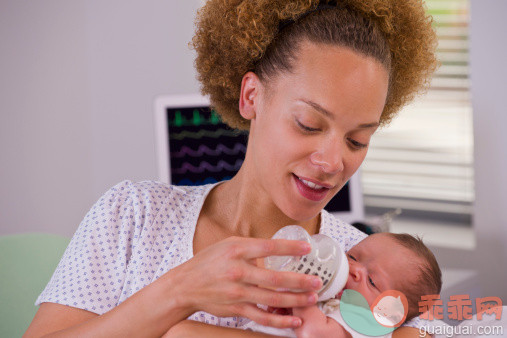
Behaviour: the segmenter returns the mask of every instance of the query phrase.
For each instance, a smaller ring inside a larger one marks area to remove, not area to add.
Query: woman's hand
[[[256,259],[274,255],[291,255],[298,256],[308,254],[311,249],[308,243],[297,241],[231,237],[206,248],[198,253],[195,257],[164,275],[157,282],[163,283],[167,279],[167,284],[170,288],[170,294],[179,298],[177,302],[191,312],[204,311],[219,316],[241,316],[249,318],[262,325],[276,327],[298,327],[302,321],[296,316],[285,316],[265,311],[257,307],[257,303],[273,307],[301,307],[315,304],[317,299],[316,290],[320,289],[322,282],[319,277],[290,272],[279,272],[257,267]],[[274,289],[297,289],[303,292],[288,292],[274,291]]]

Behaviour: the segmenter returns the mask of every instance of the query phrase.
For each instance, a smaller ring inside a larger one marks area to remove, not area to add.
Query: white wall
[[[505,304],[507,300],[507,273],[506,269],[507,253],[507,63],[507,22],[505,18],[507,11],[507,0],[472,0],[471,5],[472,20],[471,31],[471,76],[474,117],[474,148],[476,197],[474,223],[477,239],[476,264],[480,273],[483,296],[501,296]]]
[[[193,18],[201,0],[149,0],[128,2],[116,0],[47,0],[43,1],[1,0],[0,8],[0,235],[31,231],[41,231],[71,236],[81,219],[94,202],[106,189],[124,179],[155,179],[157,175],[154,142],[152,104],[158,94],[197,92],[198,86],[193,68],[193,56],[187,45],[193,33]]]

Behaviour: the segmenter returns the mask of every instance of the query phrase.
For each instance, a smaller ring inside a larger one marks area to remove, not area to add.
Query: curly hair
[[[249,71],[253,71],[263,80],[281,71],[290,70],[296,57],[299,43],[305,39],[313,42],[340,45],[376,59],[384,65],[390,74],[388,95],[380,121],[381,125],[387,125],[400,109],[418,94],[428,88],[432,75],[437,66],[435,52],[437,43],[436,34],[432,27],[432,17],[426,14],[423,0],[214,0],[210,0],[198,12],[196,20],[196,32],[190,45],[197,51],[195,64],[203,95],[209,95],[211,104],[225,123],[234,128],[248,130],[250,123],[239,114],[239,100],[242,76]],[[319,3],[327,5],[331,9],[317,10]]]

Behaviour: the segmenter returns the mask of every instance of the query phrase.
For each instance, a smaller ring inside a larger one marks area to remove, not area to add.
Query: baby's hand
[[[327,318],[317,305],[307,307],[293,308],[293,316],[298,317],[302,319],[302,325],[294,330],[297,336],[298,337],[317,337],[323,333],[323,329],[326,325],[327,321]],[[325,334],[324,337],[328,337]]]
[[[313,305],[313,306],[297,308],[293,308],[293,315],[302,319],[302,325],[294,330],[298,338],[317,337],[337,337],[335,338],[351,337],[351,335],[337,322],[333,319],[328,317],[319,309],[317,305]]]

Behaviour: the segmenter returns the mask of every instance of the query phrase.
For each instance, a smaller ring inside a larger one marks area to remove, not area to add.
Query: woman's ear
[[[240,96],[239,103],[239,107],[240,113],[242,117],[248,120],[253,120],[256,116],[256,109],[259,103],[258,102],[262,84],[261,84],[260,80],[256,74],[252,72],[247,72],[242,79]]]

